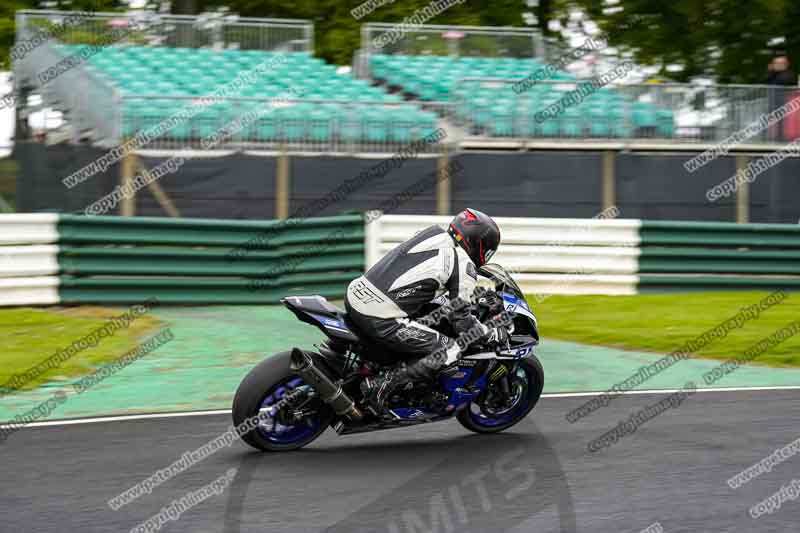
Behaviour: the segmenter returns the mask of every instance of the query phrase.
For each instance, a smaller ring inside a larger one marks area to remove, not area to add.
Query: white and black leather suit
[[[371,340],[406,358],[424,357],[435,351],[443,355],[436,362],[437,366],[449,364],[458,358],[460,349],[453,339],[416,320],[420,315],[420,311],[431,303],[442,303],[446,301],[471,302],[477,280],[476,266],[467,254],[443,228],[432,226],[423,230],[395,248],[368,270],[365,274],[351,282],[346,292],[345,303],[348,315],[362,333],[369,336]],[[470,313],[471,305],[454,305],[448,320],[457,337],[470,330],[475,331],[482,329],[484,335],[491,331]]]

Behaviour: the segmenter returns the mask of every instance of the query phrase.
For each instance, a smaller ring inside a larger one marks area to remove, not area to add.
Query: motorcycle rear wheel
[[[300,377],[294,374],[289,366],[291,353],[287,351],[276,354],[266,359],[253,368],[245,377],[238,388],[233,401],[232,414],[235,428],[258,415],[287,394],[305,385]],[[262,424],[255,428],[240,435],[241,439],[249,445],[261,451],[287,451],[302,448],[316,439],[327,429],[334,417],[334,412],[330,407],[318,401],[318,408],[316,413],[297,426],[285,425],[281,426],[281,431],[275,431],[275,425],[271,429]]]

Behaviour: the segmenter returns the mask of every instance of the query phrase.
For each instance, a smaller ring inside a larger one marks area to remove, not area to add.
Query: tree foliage
[[[350,11],[364,0],[252,0],[172,0],[173,13],[194,14],[205,11],[212,11],[222,6],[228,7],[230,11],[244,17],[284,18],[307,19],[313,21],[315,28],[315,54],[327,61],[337,64],[350,64],[353,54],[361,45],[361,24],[368,22],[400,23],[406,17],[429,4],[432,0],[395,0],[378,8],[374,12],[359,20],[353,18]],[[523,0],[467,0],[460,4],[455,4],[431,20],[429,24],[499,26],[524,27],[522,13],[530,10]],[[0,5],[0,62],[8,69],[8,52],[14,41],[14,12],[19,9],[31,9],[36,7],[36,0],[1,0]],[[94,5],[98,11],[113,11],[122,8],[121,4],[113,0],[74,0],[58,5],[59,9],[86,9]],[[539,6],[534,9],[545,31],[551,5],[561,0],[541,0]]]
[[[3,0],[0,4],[0,70],[7,70],[10,64],[9,57],[9,50],[13,46],[15,39],[15,12],[19,10],[32,8],[34,4],[34,0]]]
[[[711,76],[723,83],[757,83],[764,80],[767,64],[773,56],[784,53],[800,62],[800,33],[793,30],[800,26],[800,2],[793,0],[675,0],[620,0],[611,6],[606,0],[539,0],[537,7],[527,8],[525,0],[467,0],[449,8],[428,23],[433,24],[497,26],[523,26],[523,12],[533,11],[537,18],[537,25],[545,36],[557,38],[547,25],[553,19],[566,20],[573,5],[582,9],[608,34],[611,45],[633,52],[637,63],[660,66],[662,76],[682,81],[700,75]],[[313,20],[315,27],[315,54],[334,64],[348,64],[361,43],[360,26],[366,22],[397,23],[429,4],[431,0],[393,0],[358,21],[349,12],[364,0],[172,0],[173,11],[177,13],[196,13],[226,6],[234,13],[249,17],[294,18]],[[14,41],[14,14],[16,10],[34,8],[37,0],[1,0],[0,5],[0,68],[9,68],[8,52]],[[73,0],[59,4],[59,8],[110,10],[121,9],[116,0]],[[681,70],[667,70],[668,65],[679,65]]]
[[[358,21],[349,12],[365,0],[297,0],[293,2],[282,0],[196,0],[200,10],[209,10],[223,5],[242,16],[310,19],[315,25],[315,54],[327,61],[337,64],[349,64],[353,54],[361,45],[361,25],[368,22],[398,23],[418,10],[428,5],[431,0],[398,0],[385,4]],[[524,26],[522,14],[527,9],[523,0],[468,0],[460,4],[455,4],[431,20],[429,24],[499,26]]]
[[[16,28],[15,21],[15,13],[20,10],[31,9],[37,9],[38,0],[0,0],[0,70],[8,70],[10,66],[9,52],[15,41]],[[59,2],[55,9],[78,11],[112,11],[119,10],[119,3],[115,0],[73,0],[69,2]]]
[[[800,61],[800,37],[796,31],[800,18],[800,3],[790,0],[677,0],[667,2],[660,0],[621,0],[609,11],[609,5],[601,0],[574,0],[609,37],[610,44],[632,51],[637,63],[661,66],[661,75],[680,81],[687,81],[694,76],[711,76],[721,83],[763,83],[770,58],[780,54],[785,54]],[[667,71],[667,65],[680,65],[681,71]],[[642,21],[633,25],[630,21]]]

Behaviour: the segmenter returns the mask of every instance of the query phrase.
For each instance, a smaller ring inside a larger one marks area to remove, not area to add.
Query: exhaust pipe
[[[364,416],[350,397],[321,370],[315,366],[313,359],[299,348],[292,348],[290,368],[301,376],[307,384],[311,385],[320,395],[322,400],[333,408],[337,415],[344,416],[356,421],[361,420]]]

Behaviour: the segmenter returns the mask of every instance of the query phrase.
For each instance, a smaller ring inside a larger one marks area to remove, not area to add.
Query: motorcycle
[[[492,288],[477,298],[473,312],[482,322],[502,311],[514,320],[507,326],[510,341],[504,346],[491,348],[478,343],[470,345],[460,359],[440,372],[435,382],[413,383],[394,393],[386,400],[387,416],[379,417],[363,408],[360,384],[365,377],[377,374],[385,366],[397,363],[399,356],[369,342],[348,319],[346,313],[320,296],[289,296],[280,300],[300,321],[317,326],[328,338],[314,351],[297,348],[270,356],[252,369],[241,382],[234,397],[232,413],[235,426],[245,428],[238,433],[244,442],[261,451],[287,451],[301,448],[316,440],[330,425],[340,436],[447,420],[455,417],[466,429],[479,433],[496,433],[514,426],[532,410],[541,395],[544,376],[543,369],[533,350],[539,342],[537,321],[520,288],[507,271],[497,264],[487,264],[477,270]],[[445,323],[436,329],[447,335]]]

